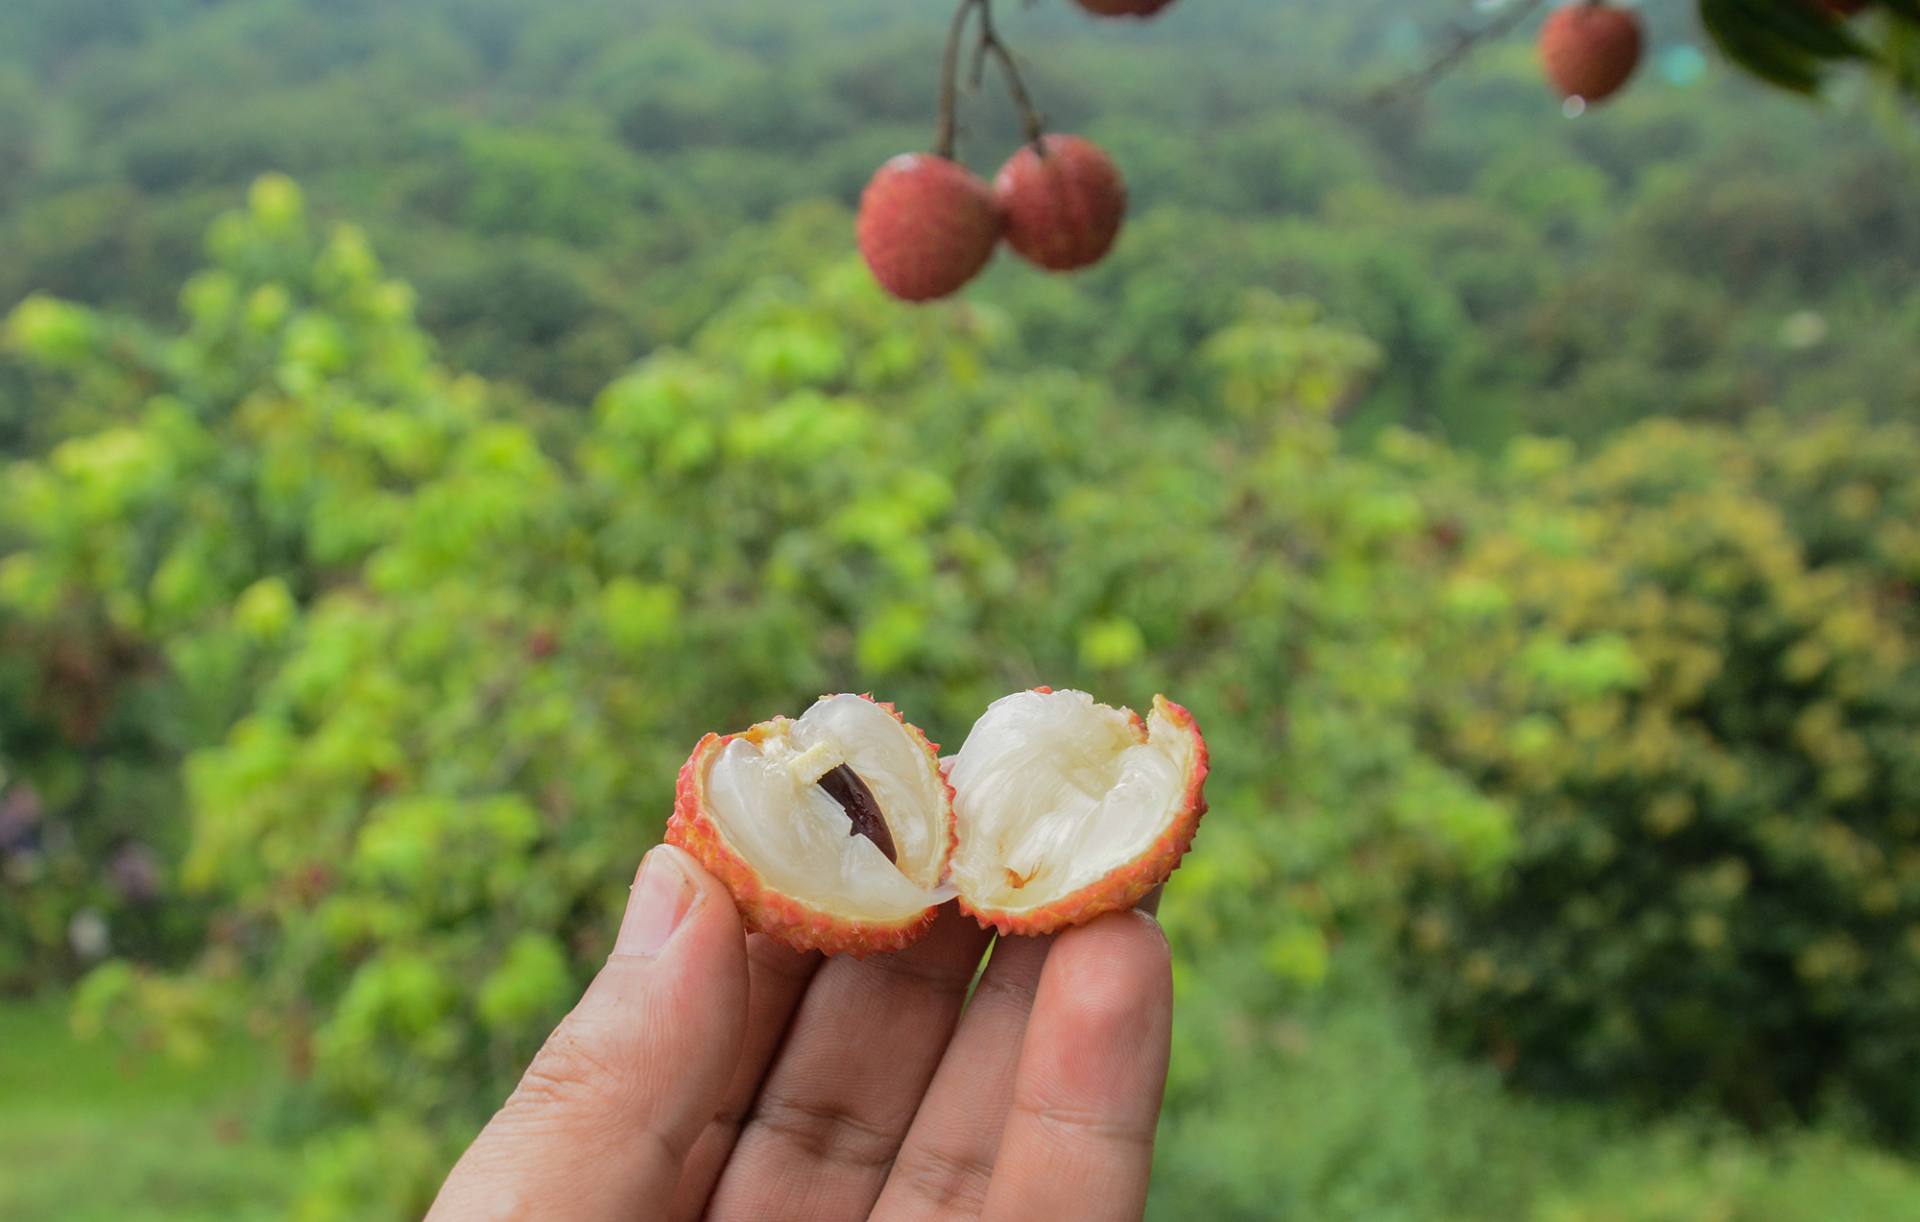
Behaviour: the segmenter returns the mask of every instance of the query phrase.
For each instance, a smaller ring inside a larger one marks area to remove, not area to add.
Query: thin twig
[[[954,158],[958,129],[958,101],[961,51],[969,19],[978,12],[979,30],[969,72],[970,89],[977,92],[983,81],[987,58],[998,60],[1028,140],[1039,146],[1044,134],[1044,122],[1023,79],[1011,48],[1001,39],[993,19],[992,0],[960,0],[950,27],[942,68],[934,154],[947,159]]]
[[[938,104],[936,136],[933,150],[936,156],[951,160],[954,156],[957,133],[957,88],[960,48],[967,22],[980,0],[959,0],[950,28],[944,55]]]
[[[1512,6],[1493,20],[1480,27],[1455,26],[1451,39],[1421,70],[1375,91],[1372,96],[1374,103],[1384,103],[1422,94],[1473,54],[1483,43],[1503,37],[1514,30],[1545,4],[1548,0],[1517,0]]]
[[[981,13],[980,39],[983,52],[991,52],[1000,62],[1011,94],[1020,114],[1027,140],[1039,147],[1044,136],[1045,126],[1021,75],[1014,56],[1009,47],[999,38],[992,16],[992,0],[979,0]]]

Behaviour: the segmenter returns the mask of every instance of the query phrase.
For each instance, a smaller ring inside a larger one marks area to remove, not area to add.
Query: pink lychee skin
[[[1080,7],[1092,14],[1102,17],[1132,17],[1143,18],[1152,17],[1171,4],[1174,0],[1076,0]]]
[[[1097,263],[1112,247],[1124,222],[1128,193],[1121,174],[1109,156],[1094,143],[1077,135],[1046,135],[1038,147],[1025,145],[999,170],[994,191],[1006,219],[1007,243],[1025,259],[1049,271],[1072,271]]]
[[[735,735],[709,734],[702,738],[679,773],[674,811],[667,826],[666,841],[688,852],[727,887],[749,929],[769,935],[798,950],[818,950],[828,954],[848,954],[857,958],[900,950],[923,936],[938,914],[935,906],[892,923],[850,920],[808,905],[772,888],[726,840],[707,814],[707,776],[723,748],[737,737],[758,744],[789,719],[777,718]],[[949,840],[940,863],[943,875],[957,840],[951,790],[939,765],[938,748],[892,704],[865,697],[895,717],[925,754],[944,795]]]
[[[1556,9],[1543,23],[1539,43],[1541,58],[1550,82],[1563,97],[1577,97],[1592,105],[1603,101],[1623,87],[1636,71],[1642,55],[1643,37],[1639,18],[1631,11],[1605,4],[1579,2]]]
[[[1190,847],[1207,808],[1203,789],[1210,765],[1206,742],[1190,711],[1157,695],[1154,708],[1181,730],[1193,736],[1195,753],[1187,775],[1180,810],[1168,827],[1145,852],[1086,887],[1042,908],[1014,913],[971,905],[964,895],[959,898],[960,908],[984,927],[992,928],[1003,936],[1024,936],[1045,934],[1088,922],[1107,912],[1129,910],[1173,873]],[[1138,742],[1148,741],[1147,723],[1136,713],[1131,714],[1132,730]],[[1042,687],[1034,690],[1044,695],[1053,689]]]
[[[987,265],[1002,234],[1003,218],[991,191],[984,182],[956,162],[930,154],[903,154],[890,160],[877,171],[863,195],[856,227],[857,244],[876,280],[889,293],[902,301],[923,302],[949,296],[973,279]]]

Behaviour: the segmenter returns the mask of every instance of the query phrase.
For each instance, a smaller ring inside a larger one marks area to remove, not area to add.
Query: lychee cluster
[[[857,224],[858,247],[876,279],[893,296],[912,303],[933,300],[956,292],[984,269],[1001,239],[1032,264],[1050,271],[1071,271],[1095,264],[1111,250],[1124,220],[1128,197],[1122,176],[1109,156],[1094,143],[1076,135],[1045,135],[1010,157],[991,187],[954,160],[934,154],[904,154],[889,161],[874,175],[863,196]]]
[[[695,856],[729,888],[748,926],[799,948],[860,955],[900,949],[921,936],[947,901],[1001,934],[1040,935],[1134,905],[1178,867],[1205,811],[1206,744],[1190,713],[1159,696],[1147,717],[1099,704],[1086,693],[1039,688],[997,700],[976,722],[959,752],[943,766],[937,747],[892,707],[852,693],[824,697],[798,719],[775,718],[738,734],[705,736],[681,771],[667,839]]]
[[[859,249],[880,286],[895,297],[912,303],[934,300],[956,293],[985,267],[1002,238],[1024,259],[1047,271],[1072,271],[1096,264],[1112,249],[1125,217],[1128,193],[1120,171],[1104,151],[1084,137],[1047,133],[1012,54],[993,23],[993,0],[960,0],[945,54],[940,93],[938,132],[931,152],[903,154],[883,164],[863,193],[856,229]],[[990,187],[955,160],[958,70],[969,22],[977,33],[973,83],[977,87],[990,59],[999,64],[1026,130],[1026,144],[1006,162]],[[1168,7],[1174,0],[1076,0],[1083,9],[1102,18],[1147,18]]]

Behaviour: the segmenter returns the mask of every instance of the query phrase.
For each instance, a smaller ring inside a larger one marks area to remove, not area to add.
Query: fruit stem
[[[999,62],[1014,104],[1018,109],[1027,140],[1043,151],[1044,122],[1034,104],[1010,47],[1000,38],[993,19],[992,0],[959,0],[949,32],[942,64],[934,155],[950,160],[955,156],[958,126],[958,100],[961,51],[969,19],[977,12],[979,16],[979,29],[970,72],[971,86],[977,89],[984,74],[985,62],[990,55]]]
[[[1010,49],[1000,38],[993,20],[992,0],[979,0],[981,15],[980,40],[981,56],[991,53],[1000,63],[1012,98],[1020,114],[1027,140],[1043,154],[1044,121],[1038,112],[1018,68],[1015,58]]]
[[[935,155],[948,160],[954,158],[957,129],[957,91],[960,48],[968,21],[979,0],[960,0],[950,27],[944,55],[938,103],[937,129],[933,149]]]

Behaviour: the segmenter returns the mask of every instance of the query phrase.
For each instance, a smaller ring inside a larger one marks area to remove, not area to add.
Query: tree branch
[[[1372,101],[1379,104],[1416,97],[1424,93],[1467,59],[1484,43],[1505,37],[1546,4],[1547,0],[1515,0],[1508,9],[1484,25],[1477,27],[1455,26],[1450,39],[1423,68],[1398,81],[1382,87],[1371,95]]]

